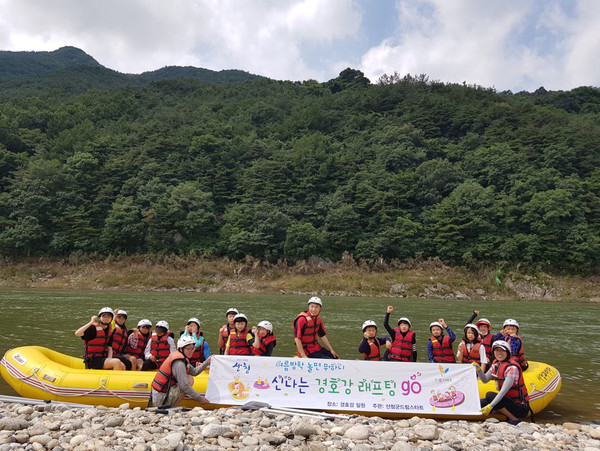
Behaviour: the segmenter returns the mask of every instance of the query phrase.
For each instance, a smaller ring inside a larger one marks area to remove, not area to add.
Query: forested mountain
[[[119,253],[190,254],[294,261],[315,255],[336,260],[346,251],[366,260],[439,257],[449,264],[473,265],[503,262],[573,272],[598,271],[600,250],[600,90],[586,86],[569,92],[497,93],[492,89],[430,81],[424,76],[386,76],[373,84],[357,70],[347,69],[327,83],[278,81],[262,79],[226,84],[187,79],[159,80],[144,86],[129,85],[79,91],[44,89],[34,95],[17,95],[0,102],[0,250],[5,257],[82,253],[99,256]],[[79,72],[82,84],[95,69],[91,66]]]

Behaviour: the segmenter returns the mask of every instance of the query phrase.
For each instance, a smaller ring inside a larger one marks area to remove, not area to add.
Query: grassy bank
[[[564,301],[575,300],[600,301],[600,277],[552,276],[542,273],[534,275],[521,273],[517,270],[507,271],[502,275],[500,286],[496,281],[495,269],[474,271],[447,266],[437,260],[393,265],[382,264],[368,265],[357,262],[349,256],[335,264],[323,261],[301,262],[291,267],[283,263],[271,264],[250,259],[243,262],[173,257],[158,259],[151,257],[136,256],[127,258],[95,260],[84,259],[52,260],[45,259],[0,263],[0,287],[19,287],[76,289],[177,290],[208,292],[298,293],[326,295],[420,297],[451,299],[543,299]]]

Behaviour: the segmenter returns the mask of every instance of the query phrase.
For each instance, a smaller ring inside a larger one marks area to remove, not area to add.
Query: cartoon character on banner
[[[229,383],[228,388],[230,392],[233,399],[238,400],[245,400],[249,395],[249,388],[245,386],[243,382],[239,381],[239,379],[235,377],[234,381]]]
[[[447,390],[443,392],[431,390],[431,397],[429,401],[432,406],[432,411],[436,411],[436,407],[441,408],[450,408],[454,413],[455,409],[455,406],[462,404],[465,400],[465,395],[461,392],[456,390],[455,386],[451,385]]]

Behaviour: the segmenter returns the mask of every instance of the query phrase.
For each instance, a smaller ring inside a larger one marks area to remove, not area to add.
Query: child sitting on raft
[[[377,326],[375,322],[371,320],[367,320],[362,324],[363,338],[357,350],[363,355],[365,360],[373,360],[378,361],[382,360],[380,352],[381,352],[381,345],[385,346],[389,349],[391,346],[391,341],[387,338],[381,337],[377,337]]]
[[[92,316],[90,322],[82,326],[75,332],[75,336],[81,337],[84,342],[84,361],[86,369],[125,370],[125,365],[118,359],[112,357],[113,350],[108,344],[109,337],[111,332],[111,322],[114,316],[113,310],[109,307],[105,307],[100,310],[97,316]]]
[[[503,328],[499,333],[494,336],[493,341],[501,340],[505,341],[509,344],[512,358],[517,361],[523,371],[527,370],[528,366],[529,366],[524,354],[524,350],[522,338],[518,335],[519,331],[519,323],[514,319],[508,318],[503,324]]]
[[[507,342],[500,340],[493,343],[492,347],[495,360],[488,371],[485,374],[478,365],[474,363],[477,369],[477,376],[485,383],[493,379],[496,381],[498,392],[487,392],[485,399],[481,399],[481,403],[482,409],[479,411],[484,415],[489,415],[493,410],[507,417],[507,422],[514,425],[518,424],[522,418],[525,418],[529,412],[529,395],[523,377],[523,372],[517,361],[511,357],[511,348]]]
[[[180,337],[188,336],[192,338],[196,341],[194,351],[190,360],[191,365],[195,367],[207,360],[210,355],[210,351],[209,346],[203,336],[203,332],[200,328],[200,321],[194,317],[187,321],[185,329],[180,332]]]
[[[259,325],[252,328],[252,333],[255,337],[252,343],[252,354],[258,356],[271,356],[275,346],[276,346],[276,338],[273,332],[273,325],[268,321],[262,321],[257,324]]]
[[[479,339],[479,333],[476,325],[472,324],[467,324],[464,328],[465,334],[458,347],[456,358],[457,362],[462,363],[476,363],[481,365],[483,371],[486,371],[488,362],[486,352]]]
[[[398,321],[396,329],[392,329],[389,324],[389,318],[394,309],[392,305],[387,307],[384,323],[384,326],[390,335],[391,339],[391,345],[389,359],[391,361],[416,362],[417,358],[416,341],[416,334],[410,330],[411,326],[411,323],[409,319],[405,317],[401,317]]]
[[[445,363],[454,363],[455,359],[452,344],[455,341],[456,337],[453,331],[445,322],[443,318],[440,318],[439,320],[430,324],[430,331],[432,335],[429,340],[427,346],[429,363]],[[448,334],[447,336],[442,333],[445,328]]]
[[[219,348],[219,352],[222,356],[224,354],[227,341],[232,330],[234,330],[234,320],[235,316],[239,313],[237,309],[232,307],[227,310],[226,313],[227,324],[225,324],[220,328],[218,337],[217,346]]]
[[[251,355],[251,343],[254,337],[247,327],[248,321],[246,315],[242,313],[238,313],[234,319],[234,328],[231,332],[227,341],[224,355]]]

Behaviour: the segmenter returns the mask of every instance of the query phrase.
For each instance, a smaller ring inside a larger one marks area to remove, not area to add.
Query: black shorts
[[[132,368],[132,364],[125,356],[121,355],[113,355],[113,358],[117,358],[118,359],[125,365],[125,369],[127,370],[131,370]]]
[[[86,370],[87,369],[103,369],[104,363],[106,359],[105,357],[95,357],[97,358],[92,358],[84,360]]]
[[[310,358],[333,359],[336,359],[333,355],[328,349],[322,348],[321,350],[317,351],[314,352],[308,355],[306,356]]]
[[[505,396],[500,401],[497,405],[494,406],[493,410],[497,410],[505,408],[513,415],[518,418],[526,418],[529,412],[529,407],[528,403],[523,404],[517,402],[512,399]],[[481,408],[489,404],[490,404],[497,394],[496,392],[486,392],[486,399],[481,399]]]
[[[157,364],[156,363],[151,361],[152,360],[145,360],[142,367],[142,371],[148,371],[157,370],[158,368]]]

